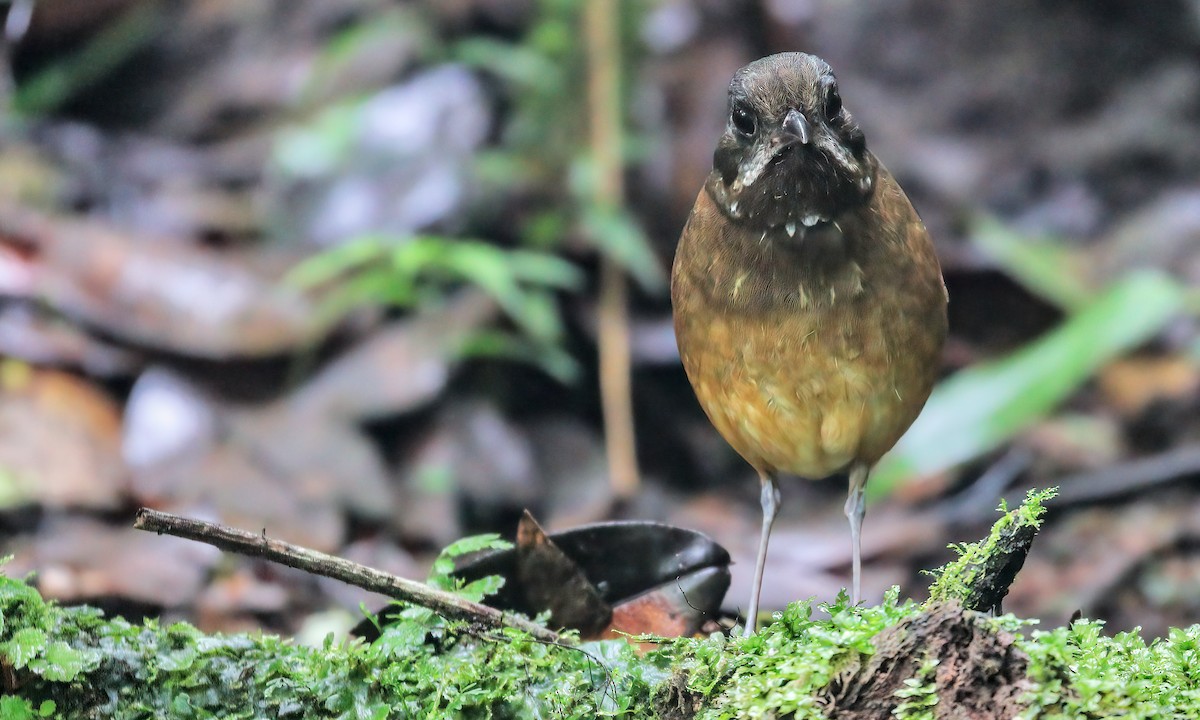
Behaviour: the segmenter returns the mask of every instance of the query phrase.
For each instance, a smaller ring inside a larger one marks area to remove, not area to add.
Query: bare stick
[[[509,627],[521,630],[544,642],[561,643],[561,638],[555,633],[520,616],[508,615],[499,610],[411,580],[393,575],[343,559],[246,531],[141,507],[137,513],[134,528],[184,538],[212,545],[222,550],[249,556],[257,556],[314,574],[336,579],[358,587],[427,608],[447,619],[476,623],[492,629]]]

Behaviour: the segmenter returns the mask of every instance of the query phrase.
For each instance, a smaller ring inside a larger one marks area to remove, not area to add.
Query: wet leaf
[[[316,312],[311,298],[293,287],[280,286],[272,276],[251,266],[250,258],[125,230],[97,220],[58,217],[0,204],[0,244],[31,248],[29,267],[38,298],[62,314],[81,319],[109,334],[138,344],[204,358],[254,357],[284,352],[322,339],[330,328]]]
[[[689,632],[717,612],[729,583],[729,553],[703,533],[652,522],[608,522],[586,525],[549,535],[556,549],[549,554],[550,571],[564,586],[572,576],[588,582],[595,590],[598,600],[613,607],[612,623],[624,632],[653,632],[674,627]],[[502,609],[513,609],[533,616],[561,600],[537,586],[531,595],[526,584],[542,582],[530,566],[523,567],[522,547],[511,550],[486,553],[465,563],[454,575],[468,581],[495,574],[509,580],[488,603]],[[543,564],[544,555],[533,567]]]
[[[886,495],[906,476],[939,472],[987,453],[1050,412],[1111,359],[1155,336],[1182,307],[1183,292],[1178,284],[1162,274],[1136,273],[1112,286],[1047,335],[1007,357],[965,369],[939,384],[913,426],[877,467],[867,488],[872,497]]]
[[[55,642],[46,647],[43,654],[29,663],[29,669],[48,680],[55,682],[69,682],[73,680],[90,665],[98,663],[98,651],[91,651],[87,652],[73,649],[64,642]]]
[[[551,628],[576,628],[584,638],[594,637],[608,625],[612,617],[612,607],[599,596],[599,592],[579,566],[550,539],[529,512],[525,511],[518,525],[516,549],[515,579],[526,607],[539,613],[549,610]]]
[[[644,593],[622,601],[613,607],[612,620],[602,637],[621,637],[627,635],[652,635],[662,637],[690,636],[699,631],[706,622],[714,622],[718,619],[719,609],[730,585],[729,568],[713,566],[699,569],[662,582]]]

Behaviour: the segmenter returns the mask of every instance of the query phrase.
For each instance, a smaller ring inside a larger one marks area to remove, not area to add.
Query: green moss
[[[88,608],[63,608],[48,602],[22,581],[0,577],[0,682],[17,681],[0,700],[0,720],[46,717],[81,718],[598,718],[825,718],[830,700],[871,660],[878,635],[926,611],[893,588],[878,607],[852,608],[843,596],[825,609],[828,619],[814,619],[812,602],[793,603],[754,637],[665,640],[657,651],[641,657],[624,640],[561,646],[541,643],[518,631],[491,633],[447,622],[423,609],[408,607],[375,643],[326,641],[319,647],[305,647],[277,637],[256,635],[207,635],[188,625],[131,624]],[[1200,717],[1200,625],[1175,632],[1148,645],[1134,632],[1105,637],[1098,622],[1085,622],[1047,632],[1029,631],[1029,623],[1008,615],[987,622],[997,630],[1012,633],[1028,658],[1025,720],[1092,718],[1175,719]],[[926,720],[947,701],[936,688],[938,657],[923,657],[914,675],[893,693],[892,716],[906,720]],[[939,582],[949,589],[953,577],[969,577],[969,564],[982,560],[970,547],[944,570]],[[1043,493],[1001,519],[999,525],[1038,522]],[[478,597],[498,587],[490,581],[458,589]],[[484,537],[460,544],[449,553],[490,545],[496,540]],[[444,561],[433,582],[447,586]]]
[[[1147,645],[1137,632],[1123,632],[1110,637],[1101,633],[1103,623],[1085,620],[1047,632],[1035,631],[1017,642],[1031,659],[1028,676],[1033,686],[1027,697],[1031,707],[1021,716],[1025,720],[1065,720],[1079,718],[1119,718],[1134,720],[1200,718],[1200,625],[1171,630],[1169,636]]]
[[[1034,534],[1040,528],[1045,509],[1044,505],[1057,494],[1057,487],[1043,490],[1029,490],[1024,503],[1010,512],[1003,500],[998,509],[1003,514],[993,525],[988,536],[980,542],[955,544],[950,546],[960,556],[955,561],[930,572],[935,578],[929,589],[929,604],[951,601],[958,602],[969,608],[988,609],[980,607],[981,577],[988,573],[996,573],[1001,565],[1013,563],[1014,552],[1018,554],[1012,573],[1018,570]],[[1013,548],[1023,542],[1024,548]]]
[[[898,700],[898,704],[892,711],[892,715],[902,720],[935,720],[934,707],[939,701],[933,676],[939,660],[927,656],[913,677],[904,681],[904,686],[893,694]]]
[[[272,636],[206,635],[183,623],[163,628],[151,621],[140,627],[87,608],[61,608],[45,602],[30,587],[17,580],[0,578],[0,652],[12,665],[21,684],[18,699],[0,717],[23,717],[19,710],[32,712],[50,700],[65,718],[217,717],[240,718],[538,717],[579,718],[644,716],[648,713],[650,684],[659,677],[623,640],[572,647],[542,644],[516,631],[481,636],[412,608],[375,643],[326,641],[321,647],[304,647]]]
[[[878,607],[852,608],[844,592],[834,604],[819,606],[829,614],[829,619],[814,619],[810,602],[792,603],[775,621],[750,638],[715,637],[702,640],[679,640],[667,652],[674,664],[687,675],[687,688],[701,698],[699,717],[708,720],[722,720],[738,718],[773,718],[790,714],[798,720],[818,720],[825,717],[817,694],[841,673],[856,669],[875,650],[872,641],[879,633],[920,612],[920,606],[911,601],[899,602],[897,588],[892,588]]]

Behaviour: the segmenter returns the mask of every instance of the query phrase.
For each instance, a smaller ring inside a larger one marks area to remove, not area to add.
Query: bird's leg
[[[762,523],[761,533],[752,587],[752,594],[744,632],[745,637],[753,635],[756,629],[761,588],[770,533],[780,501],[780,494],[774,478],[768,473],[760,471],[761,491]]]
[[[857,463],[850,468],[849,477],[849,488],[845,511],[850,524],[852,548],[852,603],[856,605],[861,601],[861,534],[862,524],[865,514],[865,504],[864,493],[870,467],[863,463]]]

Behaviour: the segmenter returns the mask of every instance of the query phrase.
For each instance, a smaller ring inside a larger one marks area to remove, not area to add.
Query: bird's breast
[[[672,282],[676,332],[683,364],[700,402],[716,428],[737,451],[760,471],[776,470],[814,478],[839,472],[854,462],[874,463],[894,444],[919,413],[932,387],[945,330],[945,296],[933,248],[905,198],[911,216],[901,216],[899,229],[881,228],[880,244],[861,254],[849,244],[830,249],[805,266],[791,263],[729,222],[702,193],[677,250]],[[885,209],[867,212],[867,220],[890,220]],[[903,224],[913,222],[914,239]]]

